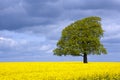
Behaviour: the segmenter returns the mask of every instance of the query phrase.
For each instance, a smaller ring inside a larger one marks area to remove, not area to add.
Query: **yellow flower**
[[[0,80],[84,80],[82,79],[89,80],[120,80],[120,62],[89,62],[88,64],[84,64],[81,62],[1,62],[0,65]]]

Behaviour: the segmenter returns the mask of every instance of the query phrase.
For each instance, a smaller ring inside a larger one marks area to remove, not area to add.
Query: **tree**
[[[84,63],[88,63],[87,59],[87,55],[91,54],[95,55],[93,54],[99,55],[103,53],[103,54],[107,54],[107,52],[103,45],[100,41],[101,37],[103,37],[104,30],[102,29],[100,21],[101,21],[101,18],[100,17],[92,16],[90,17],[88,17],[77,21],[69,25],[63,29],[61,38],[60,39],[57,43],[57,48],[53,50],[54,54],[55,55],[60,56],[64,55],[64,56],[68,55],[77,56],[81,56],[83,57],[83,61]]]

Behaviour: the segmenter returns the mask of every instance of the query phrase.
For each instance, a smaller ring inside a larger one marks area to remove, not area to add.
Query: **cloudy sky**
[[[73,22],[74,21],[90,16],[98,16],[102,18],[102,26],[105,31],[104,36],[101,40],[104,45],[107,49],[108,53],[107,55],[103,55],[97,56],[93,55],[89,55],[89,61],[120,61],[120,9],[120,0],[0,0],[0,61],[82,61],[82,57],[71,57],[73,56],[60,57],[54,56],[52,50],[56,47],[56,43],[59,39],[60,38],[62,29]]]

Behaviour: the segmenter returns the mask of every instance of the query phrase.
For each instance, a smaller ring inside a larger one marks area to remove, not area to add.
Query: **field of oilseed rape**
[[[81,62],[0,62],[0,80],[120,80],[120,62],[89,62],[88,64],[84,64]]]

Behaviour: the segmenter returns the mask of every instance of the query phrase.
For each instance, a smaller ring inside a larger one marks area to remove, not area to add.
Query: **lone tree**
[[[103,54],[107,54],[107,52],[103,45],[102,43],[101,45],[100,38],[103,37],[103,33],[104,31],[101,26],[101,22],[100,24],[101,19],[100,17],[92,16],[90,17],[88,17],[77,21],[71,24],[63,29],[61,38],[60,39],[57,43],[57,48],[53,50],[54,54],[55,55],[60,56],[64,55],[64,56],[68,55],[77,56],[82,56],[83,58],[83,62],[85,63],[89,62],[87,60],[87,55],[91,54],[95,55],[93,54],[99,55],[103,53]]]

